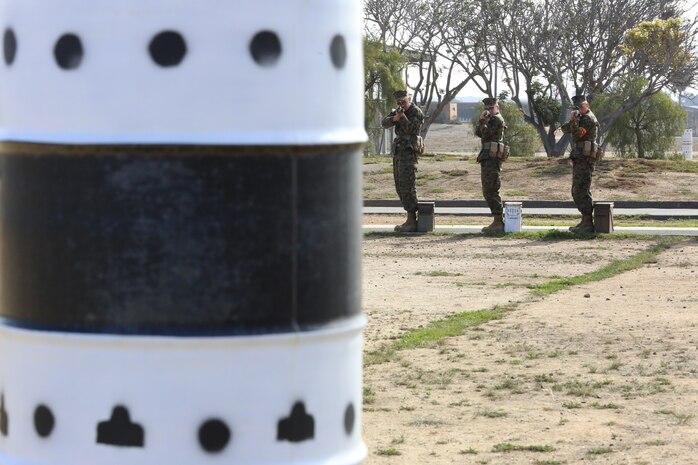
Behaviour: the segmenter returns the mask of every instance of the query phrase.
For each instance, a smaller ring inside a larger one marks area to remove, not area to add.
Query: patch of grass
[[[613,403],[601,404],[597,402],[591,403],[591,407],[597,409],[606,409],[619,410],[623,408],[622,406]]]
[[[363,389],[363,403],[364,405],[373,404],[375,401],[375,391],[369,386],[364,386]]]
[[[376,452],[377,455],[382,456],[398,456],[402,453],[393,447],[390,448],[380,449]]]
[[[484,410],[478,410],[478,411],[475,415],[475,417],[481,416],[487,418],[499,418],[504,417],[508,415],[505,411],[501,410],[482,409]]]
[[[440,426],[444,424],[445,423],[441,420],[435,419],[417,419],[412,421],[408,424],[411,426],[419,427],[428,426]]]
[[[623,365],[623,363],[617,361],[615,362],[614,362],[605,370],[610,371],[616,371],[620,369]]]
[[[661,410],[655,411],[655,413],[664,415],[668,415],[673,416],[676,420],[678,425],[684,425],[688,424],[693,417],[693,415],[688,414],[680,414],[675,412],[674,410],[663,409]]]
[[[582,397],[596,397],[596,391],[602,387],[612,384],[612,381],[592,382],[584,382],[577,380],[571,381],[561,384],[556,384],[551,388],[555,391],[566,391],[567,395]]]
[[[438,194],[446,192],[445,189],[441,188],[434,188],[427,191],[428,194]]]
[[[534,460],[534,465],[560,465],[564,463],[557,460],[536,460],[535,462]]]
[[[464,176],[468,174],[468,170],[457,169],[453,169],[455,170],[442,170],[441,173],[447,175],[447,176],[456,177]]]
[[[551,383],[555,382],[555,377],[551,374],[539,374],[541,375],[537,375],[534,377],[534,381],[541,383]]]
[[[364,156],[362,160],[364,165],[376,164],[383,163],[392,163],[392,157],[390,156],[384,156],[377,155],[373,156]]]
[[[613,261],[607,265],[596,271],[568,278],[558,280],[554,280],[546,283],[530,286],[534,294],[541,296],[549,295],[568,288],[572,286],[590,283],[610,278],[625,272],[633,270],[641,267],[648,263],[655,262],[658,255],[680,240],[679,238],[670,237],[660,239],[658,243],[651,246],[647,249],[627,258]]]
[[[568,409],[577,409],[581,408],[581,404],[577,402],[567,401],[562,404],[563,406],[564,407]]]
[[[660,382],[652,381],[647,383],[643,383],[636,380],[633,380],[620,386],[619,389],[625,399],[631,399],[639,396],[642,397],[667,392],[667,388],[666,385]]]
[[[614,451],[609,447],[599,447],[597,448],[591,448],[587,450],[587,454],[592,455],[601,455],[611,453]]]
[[[416,272],[415,275],[434,277],[447,277],[462,276],[462,274],[460,273],[456,273],[445,271],[432,271],[428,272]]]
[[[477,455],[478,453],[479,452],[475,449],[471,447],[467,448],[469,449],[461,449],[459,452],[459,454],[464,455]]]
[[[400,350],[434,346],[436,344],[442,342],[444,338],[449,337],[462,335],[467,328],[480,325],[495,320],[501,319],[510,308],[497,306],[492,309],[467,312],[462,312],[430,323],[424,327],[409,332],[403,335],[396,341],[393,344],[395,350]]]
[[[552,452],[555,450],[552,446],[546,445],[517,445],[509,443],[501,443],[493,446],[492,452],[510,452],[519,451],[542,452]]]
[[[670,443],[668,441],[662,440],[651,440],[644,443],[649,446],[662,446],[667,445]]]
[[[405,442],[405,438],[404,434],[401,434],[399,437],[395,438],[391,441],[391,445],[395,445],[404,444]]]

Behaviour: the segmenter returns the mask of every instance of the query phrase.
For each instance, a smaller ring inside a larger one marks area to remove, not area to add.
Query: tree
[[[534,156],[536,148],[540,141],[535,129],[531,125],[525,121],[524,114],[515,103],[506,102],[502,99],[499,101],[500,111],[506,123],[507,128],[504,132],[504,143],[509,146],[511,156]],[[481,103],[476,106],[476,118],[473,119],[472,123],[474,130],[479,123],[477,115],[481,114],[485,106]]]
[[[477,2],[468,0],[364,0],[365,37],[385,43],[386,47],[397,50],[406,60],[405,83],[413,92],[413,99],[425,112],[426,117],[421,136],[426,137],[430,126],[445,106],[449,104],[471,79],[473,75],[468,62],[459,58],[470,55],[471,39],[479,34],[483,27],[476,10]]]
[[[681,0],[599,0],[591,3],[587,0],[568,0],[564,4],[551,0],[490,0],[491,9],[500,12],[489,16],[496,26],[501,53],[500,60],[513,100],[526,114],[526,120],[536,127],[549,157],[562,154],[569,140],[567,135],[556,141],[555,131],[566,117],[571,95],[578,94],[590,95],[592,101],[620,79],[630,74],[645,75],[648,79],[645,87],[634,99],[623,102],[614,112],[605,114],[601,121],[600,135],[604,135],[616,117],[662,89],[696,82],[698,59],[691,51],[696,48],[696,21],[673,19],[682,15]],[[550,121],[549,102],[556,99],[562,104],[556,121]]]
[[[665,92],[659,92],[639,102],[636,106],[620,115],[609,128],[606,141],[615,147],[623,157],[635,155],[645,159],[648,155],[653,158],[663,158],[665,153],[672,148],[676,134],[682,130],[686,122],[687,114],[680,104],[674,102]],[[620,85],[613,87],[607,95],[599,96],[598,100],[597,113],[602,114],[616,111],[619,102],[632,100],[646,88],[646,79],[638,76],[631,76],[623,81]]]
[[[404,89],[404,83],[402,79],[402,70],[406,61],[396,50],[387,48],[383,43],[364,38],[365,102],[365,128],[369,138],[368,150],[379,151],[382,144],[388,143],[383,138],[384,134],[380,123],[384,115],[389,112],[393,101],[393,92],[399,89]]]

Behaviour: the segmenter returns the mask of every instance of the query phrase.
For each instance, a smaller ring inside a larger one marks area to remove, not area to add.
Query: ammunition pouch
[[[509,146],[502,143],[494,142],[487,142],[483,144],[483,149],[489,153],[489,157],[495,159],[499,159],[503,161],[507,160],[509,156]]]
[[[581,141],[577,143],[577,147],[581,152],[584,157],[591,158],[596,161],[602,160],[604,153],[600,146],[596,142],[590,141]]]
[[[412,145],[413,149],[417,155],[422,155],[424,152],[425,148],[423,140],[424,139],[420,136],[413,136]]]

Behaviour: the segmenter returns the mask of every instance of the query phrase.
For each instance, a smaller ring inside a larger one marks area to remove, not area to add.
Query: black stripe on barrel
[[[54,145],[6,143],[0,147],[2,154],[2,315],[13,325],[37,329],[87,332],[190,335],[282,333],[316,328],[360,313],[360,145],[304,147],[126,146]]]

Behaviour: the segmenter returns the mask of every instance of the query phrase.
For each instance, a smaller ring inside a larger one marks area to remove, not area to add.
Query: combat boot
[[[503,219],[501,215],[495,215],[492,223],[488,226],[483,228],[482,231],[484,233],[504,233],[505,229]]]
[[[588,215],[584,214],[580,223],[573,227],[569,228],[570,231],[574,233],[594,233],[595,229],[593,223],[592,215],[590,214]]]
[[[417,224],[416,211],[407,212],[407,218],[406,222],[400,225],[395,226],[394,231],[397,232],[417,232]]]

